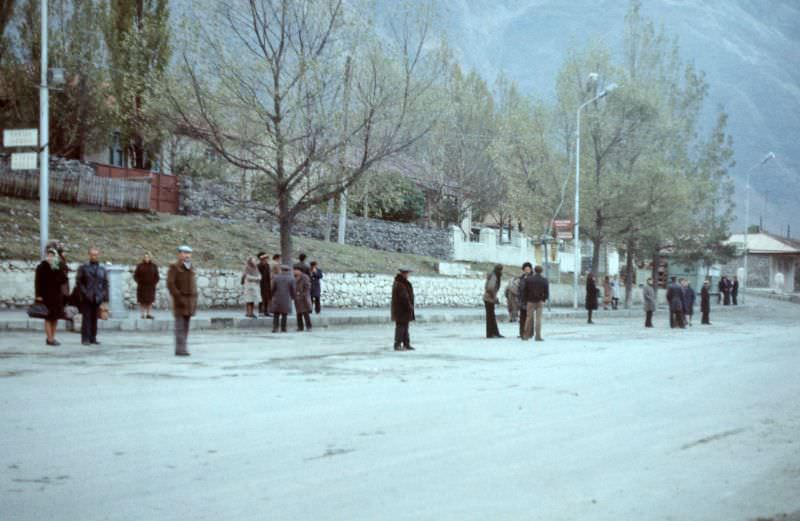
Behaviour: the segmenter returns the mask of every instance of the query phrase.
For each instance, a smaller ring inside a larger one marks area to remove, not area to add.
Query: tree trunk
[[[658,276],[659,272],[660,258],[659,254],[658,249],[653,250],[652,265],[652,270],[651,275],[653,282],[654,289],[656,302],[657,302],[657,297],[659,285],[659,278]]]
[[[593,249],[592,260],[592,266],[591,270],[595,275],[598,280],[600,280],[600,274],[599,270],[600,256],[602,241],[599,235],[592,238]]]
[[[278,198],[278,205],[279,213],[278,217],[279,223],[280,242],[281,254],[283,263],[291,262],[293,245],[291,235],[294,217],[289,210],[289,194],[279,191]]]
[[[626,284],[625,297],[625,309],[630,309],[632,299],[633,281],[633,264],[632,241],[629,240],[627,244],[626,253],[626,275],[625,280]]]

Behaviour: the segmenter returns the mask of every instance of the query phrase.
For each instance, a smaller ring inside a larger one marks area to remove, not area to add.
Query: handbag
[[[98,318],[102,320],[107,320],[110,316],[110,312],[107,304],[104,303],[100,305],[99,309]]]
[[[28,307],[27,313],[30,318],[47,319],[49,316],[49,311],[47,307],[42,303],[37,302]]]

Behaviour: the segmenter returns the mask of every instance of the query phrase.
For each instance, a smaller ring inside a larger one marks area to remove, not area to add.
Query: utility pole
[[[42,260],[47,255],[45,251],[49,233],[49,104],[48,81],[48,4],[47,0],[41,0],[41,23],[40,70],[40,124],[39,128],[40,166],[39,192],[40,198],[40,253]]]
[[[341,171],[341,179],[344,183],[347,159],[348,121],[349,104],[351,71],[351,58],[348,54],[345,64],[345,79],[343,105],[343,113],[342,146],[340,163]],[[348,203],[347,188],[340,193],[340,209],[338,231],[338,244],[345,244],[347,217],[347,207]]]

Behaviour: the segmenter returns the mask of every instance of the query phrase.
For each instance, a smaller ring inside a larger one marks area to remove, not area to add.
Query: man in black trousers
[[[77,281],[80,297],[80,311],[82,316],[81,339],[83,345],[98,344],[97,335],[97,324],[100,305],[108,300],[108,279],[106,270],[99,262],[99,248],[92,247],[88,250],[89,262],[80,267],[77,276]]]
[[[683,291],[681,287],[676,281],[676,277],[672,277],[671,282],[668,287],[666,297],[670,310],[670,327],[673,328],[678,327],[685,328],[685,324],[683,314]]]
[[[701,324],[706,325],[710,325],[709,315],[710,311],[710,291],[709,293],[710,282],[706,279],[701,290],[701,300],[700,304],[701,314]]]
[[[414,298],[413,285],[408,281],[409,274],[413,271],[409,268],[400,268],[393,284],[391,302],[391,319],[395,322],[394,351],[400,351],[415,350],[410,344],[409,327],[410,322],[415,320]]]

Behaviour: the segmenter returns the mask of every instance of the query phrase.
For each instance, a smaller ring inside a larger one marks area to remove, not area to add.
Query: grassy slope
[[[66,244],[70,260],[82,260],[90,243],[102,249],[102,258],[117,263],[134,264],[144,251],[151,251],[159,264],[173,260],[176,245],[189,243],[195,250],[195,259],[201,267],[240,269],[246,257],[262,250],[275,254],[278,248],[278,235],[254,225],[222,224],[205,218],[143,213],[110,213],[51,203],[50,236]],[[328,243],[303,237],[294,237],[295,251],[304,251],[326,271],[347,272],[394,273],[399,265],[411,265],[419,274],[433,275],[436,258],[389,252],[353,246]],[[39,225],[37,201],[26,200],[0,196],[0,259],[32,260],[38,258]],[[489,268],[487,264],[474,264],[473,269],[481,272]]]

